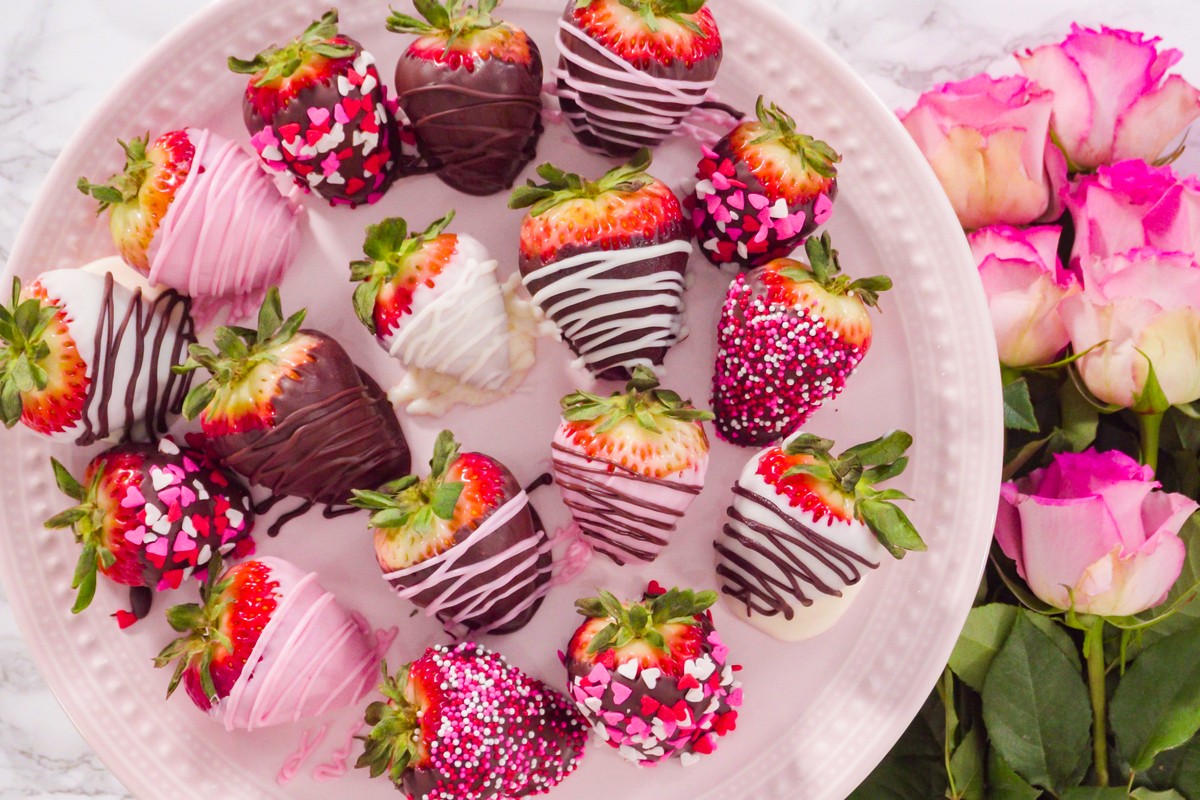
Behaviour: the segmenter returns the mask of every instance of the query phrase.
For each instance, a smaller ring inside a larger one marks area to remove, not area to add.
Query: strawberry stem
[[[603,433],[615,427],[625,419],[633,418],[643,429],[661,434],[660,422],[664,419],[683,421],[708,421],[714,416],[711,412],[694,408],[689,400],[684,400],[674,391],[659,388],[660,384],[652,370],[640,365],[635,368],[624,393],[614,393],[608,398],[580,391],[565,396],[560,401],[564,419],[570,421],[601,421],[595,432]]]
[[[755,145],[778,141],[801,161],[801,171],[815,173],[826,178],[836,178],[836,164],[842,157],[827,143],[809,135],[797,132],[795,120],[774,103],[766,104],[763,96],[760,95],[756,103],[756,115],[761,133],[750,143]]]
[[[397,787],[401,787],[403,775],[410,765],[418,761],[422,743],[420,722],[421,710],[407,695],[411,664],[404,665],[394,677],[389,675],[386,663],[382,663],[383,682],[377,687],[387,701],[375,701],[368,705],[365,714],[365,722],[372,726],[364,740],[364,752],[356,762],[356,768],[368,768],[372,779],[386,772]]]
[[[43,524],[48,529],[71,528],[77,542],[83,545],[73,576],[71,588],[78,591],[71,613],[79,613],[89,606],[95,592],[98,570],[111,568],[116,560],[105,539],[106,511],[99,501],[99,488],[105,472],[105,464],[102,459],[94,465],[93,477],[86,488],[58,461],[52,457],[51,462],[58,488],[78,504],[47,519]]]
[[[529,214],[536,217],[563,203],[578,199],[595,199],[608,192],[632,193],[652,183],[656,180],[645,172],[653,161],[649,149],[643,148],[637,151],[627,163],[610,170],[594,181],[588,180],[577,174],[567,172],[550,163],[542,163],[535,172],[546,182],[540,184],[530,179],[525,186],[517,186],[511,194],[508,206],[513,209],[531,207]]]
[[[259,88],[280,82],[290,77],[301,67],[319,57],[329,59],[347,58],[355,54],[355,47],[339,39],[338,26],[338,12],[332,8],[319,19],[312,22],[301,35],[282,47],[272,46],[256,54],[254,58],[246,60],[230,56],[227,61],[228,68],[235,73],[253,75],[252,86]]]
[[[375,333],[374,309],[378,294],[384,285],[396,277],[403,270],[408,259],[420,252],[424,245],[437,239],[454,218],[456,212],[452,210],[432,223],[421,233],[410,236],[407,221],[399,217],[388,218],[375,225],[368,226],[363,246],[364,253],[368,258],[351,262],[351,281],[362,282],[355,290],[353,300],[356,313],[359,319],[370,332]]]
[[[659,19],[669,19],[703,37],[708,36],[691,17],[702,9],[707,0],[620,0],[621,4],[637,13],[651,32],[660,31]],[[576,0],[575,5],[576,9],[589,7],[594,0]]]
[[[815,282],[831,294],[838,295],[856,294],[869,307],[878,307],[879,294],[892,288],[893,282],[887,275],[880,275],[855,280],[841,271],[838,252],[832,246],[830,234],[825,231],[819,238],[811,237],[805,241],[805,250],[811,269],[806,269],[801,266],[790,266],[780,270],[780,274],[798,283]]]
[[[200,590],[202,604],[188,603],[170,607],[166,615],[173,630],[185,634],[165,646],[154,659],[154,667],[161,668],[175,663],[175,669],[167,688],[167,698],[173,693],[187,670],[196,668],[205,694],[211,704],[215,704],[218,699],[211,672],[212,661],[221,651],[230,652],[234,649],[233,643],[221,629],[221,618],[230,602],[224,595],[233,583],[233,578],[229,576],[219,578],[222,566],[220,553],[214,553],[210,559],[205,583]]]
[[[422,481],[413,474],[385,484],[374,491],[354,489],[349,504],[373,512],[368,527],[393,531],[393,535],[411,532],[420,533],[429,529],[435,518],[446,520],[452,519],[464,486],[462,482],[446,482],[445,477],[450,467],[458,458],[459,446],[450,430],[442,430],[436,440],[430,464],[430,475]]]
[[[11,428],[20,420],[23,410],[25,394],[46,389],[50,376],[42,364],[51,356],[50,345],[43,340],[46,329],[56,317],[60,309],[35,297],[21,300],[22,288],[19,278],[14,277],[11,306],[0,306],[0,371],[0,415],[6,427]]]
[[[112,206],[130,202],[137,197],[149,174],[154,165],[147,157],[147,149],[149,142],[149,132],[142,137],[135,138],[127,142],[118,140],[126,156],[126,164],[123,171],[114,175],[104,184],[93,184],[84,177],[79,178],[76,185],[79,191],[99,201],[97,214],[103,213]]]
[[[420,19],[393,10],[386,23],[387,30],[396,33],[415,34],[424,36],[440,35],[445,37],[447,50],[459,39],[466,38],[475,33],[504,27],[508,24],[494,19],[491,15],[501,0],[481,0],[473,5],[466,4],[461,0],[448,0],[444,4],[433,0],[414,0],[414,6],[424,19]]]
[[[643,641],[663,652],[668,652],[668,645],[661,631],[662,626],[680,624],[693,626],[699,624],[698,617],[716,602],[717,594],[713,591],[697,591],[675,587],[661,594],[651,595],[647,594],[641,603],[623,603],[608,591],[601,591],[597,597],[578,599],[575,604],[578,613],[588,618],[609,620],[609,624],[595,633],[586,651],[593,655],[612,649],[620,650],[635,641]]]

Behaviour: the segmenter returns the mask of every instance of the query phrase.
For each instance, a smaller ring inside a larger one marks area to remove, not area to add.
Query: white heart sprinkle
[[[715,713],[720,706],[720,697],[714,697],[705,712],[707,714]]]
[[[268,145],[261,150],[260,155],[264,160],[273,161],[283,161],[283,157],[279,148],[274,145]]]
[[[715,252],[719,249],[719,243],[716,237],[714,237],[707,240],[703,243],[703,248],[710,251]]]
[[[346,182],[344,177],[338,172],[333,172],[326,179],[328,183],[336,185],[341,185]]]
[[[152,526],[159,521],[162,516],[161,511],[155,506],[148,503],[145,507],[145,522],[147,525]]]
[[[340,75],[337,79],[337,84],[340,95],[347,96],[352,92],[353,86],[345,75]]]
[[[157,533],[165,536],[171,532],[172,524],[166,517],[160,517],[157,522],[150,527]]]
[[[698,182],[695,187],[695,192],[697,197],[702,199],[715,192],[715,188],[711,180],[706,179]]]
[[[611,737],[604,723],[599,721],[594,724],[593,729],[596,734],[604,741],[608,741]]]
[[[648,668],[650,669],[643,670],[641,674],[643,680],[649,689],[653,690],[656,686],[658,678],[662,675],[661,670],[654,668]]]
[[[660,746],[645,750],[646,755],[650,757],[662,757],[665,753],[664,749]]]
[[[637,676],[639,668],[639,663],[636,661],[628,661],[618,666],[617,669],[618,674],[632,681]]]
[[[600,698],[594,697],[589,697],[584,700],[584,705],[594,713],[599,713],[602,706],[602,702]]]
[[[685,696],[685,699],[690,703],[697,703],[704,699],[705,695],[702,687],[690,689]]]
[[[770,212],[771,218],[780,219],[788,216],[789,213],[786,201],[782,198],[779,198],[772,206]]]
[[[700,759],[700,755],[693,752],[682,752],[680,755],[680,763],[685,767],[690,767],[697,763]]]
[[[717,221],[716,225],[718,229],[722,232],[726,232],[727,222],[723,221]]]
[[[155,491],[160,491],[168,486],[172,483],[173,477],[170,473],[156,468],[151,468],[150,473],[152,485]]]
[[[639,750],[628,746],[629,745],[622,745],[619,749],[619,754],[627,760],[634,762],[639,762],[645,760],[646,756]]]
[[[176,455],[180,453],[180,449],[172,440],[165,438],[159,441],[159,452],[170,455]]]
[[[737,242],[737,251],[739,255],[742,259],[748,258],[748,250],[747,245],[742,241]]]
[[[203,482],[199,480],[193,481],[193,487],[195,488],[198,501],[199,500],[206,500],[210,498],[210,496]]]
[[[181,530],[187,535],[192,538],[196,537],[198,533],[191,517],[184,517],[181,524]]]
[[[229,542],[220,546],[218,551],[223,555],[227,554],[235,548],[235,542]]]
[[[234,528],[240,528],[244,520],[244,515],[236,509],[231,508],[226,511],[226,518],[230,526]]]
[[[205,544],[201,550],[197,557],[197,565],[203,565],[208,563],[212,554],[212,549],[209,544]]]
[[[372,75],[366,75],[360,87],[360,91],[361,95],[368,95],[377,87],[378,83]]]

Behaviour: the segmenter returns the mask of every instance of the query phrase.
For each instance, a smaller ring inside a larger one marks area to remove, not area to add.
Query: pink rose
[[[1039,366],[1053,362],[1069,341],[1069,335],[1058,311],[1060,300],[1079,291],[1079,282],[1073,274],[1064,270],[1056,252],[1061,229],[1052,225],[1020,229],[1004,225],[979,229],[968,236],[984,287],[995,333],[1001,364],[1013,367]]]
[[[1151,470],[1118,451],[1102,452],[1059,453],[1050,466],[1002,486],[995,535],[1004,553],[1015,561],[1019,573],[1039,599],[1057,608],[1102,616],[1128,616],[1160,604],[1181,573],[1187,549],[1177,534],[1187,519],[1199,506],[1184,495],[1161,492]]]
[[[1053,94],[1018,76],[995,79],[984,74],[961,82],[948,83],[922,95],[913,109],[898,116],[933,168],[951,202],[963,227],[968,230],[999,223],[1025,225],[1055,211],[1058,184],[1065,180],[1066,168],[1055,148],[1049,146],[1049,123]],[[1051,157],[1051,169],[1047,169],[1046,157]]]
[[[1081,177],[1066,197],[1066,205],[1072,216],[1076,232],[1072,263],[1083,263],[1095,256],[1103,257],[1145,247],[1196,254],[1200,252],[1200,183],[1194,176],[1180,177],[1169,167],[1155,168],[1138,159],[1100,167],[1095,174]]]
[[[1052,127],[1074,170],[1090,170],[1100,165],[1128,159],[1154,161],[1183,130],[1200,115],[1200,93],[1179,75],[1163,76],[1183,55],[1176,49],[1157,51],[1158,38],[1145,39],[1142,33],[1105,28],[1097,31],[1074,25],[1063,43],[1041,47],[1016,56],[1025,75],[1054,93]]]
[[[1075,363],[1088,389],[1102,401],[1132,408],[1145,389],[1150,361],[1167,400],[1173,405],[1188,403],[1200,398],[1200,268],[1189,254],[1140,249],[1121,255],[1093,259],[1082,265],[1084,291],[1061,302],[1060,312],[1077,354],[1104,342]]]

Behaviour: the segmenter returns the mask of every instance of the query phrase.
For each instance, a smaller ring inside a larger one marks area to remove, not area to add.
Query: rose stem
[[[1138,415],[1140,430],[1141,460],[1143,464],[1148,466],[1157,473],[1157,464],[1160,433],[1164,413]]]
[[[1109,786],[1109,775],[1107,754],[1105,668],[1103,632],[1105,623],[1103,618],[1097,618],[1085,634],[1085,640],[1088,680],[1093,711],[1093,737],[1094,765],[1098,786],[1105,787]]]

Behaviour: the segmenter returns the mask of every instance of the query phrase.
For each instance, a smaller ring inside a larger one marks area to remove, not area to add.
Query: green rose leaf
[[[1039,427],[1034,410],[1027,382],[1023,377],[1006,384],[1003,388],[1004,424],[1006,429],[1037,432]]]
[[[976,692],[982,691],[984,680],[993,660],[1011,631],[1019,609],[1001,602],[971,609],[949,660],[949,666],[956,676]]]
[[[1200,627],[1195,627],[1162,639],[1143,651],[1128,669],[1113,695],[1109,716],[1116,739],[1117,749],[1135,771],[1149,770],[1158,753],[1186,744],[1200,729]]]
[[[990,751],[988,761],[988,787],[990,800],[1038,800],[1042,795],[1041,791],[1032,787],[1022,778],[994,751]]]
[[[1153,788],[1160,789],[1174,788],[1186,797],[1200,797],[1200,737],[1194,737],[1191,741],[1177,749],[1160,753],[1151,769],[1142,774]]]
[[[1065,792],[1061,796],[1061,800],[1127,800],[1130,796],[1126,788],[1108,787],[1104,788],[1098,787],[1076,787]]]
[[[950,769],[954,777],[954,784],[959,800],[985,800],[984,771],[986,746],[982,726],[976,725],[974,729],[965,735],[962,741],[954,751],[950,760]]]
[[[862,784],[851,793],[846,800],[928,800],[945,796],[948,786],[942,747],[926,714],[917,715],[897,743]]]
[[[1055,641],[1024,613],[1016,618],[1011,634],[993,660],[982,690],[983,716],[991,741],[997,752],[1017,773],[1031,784],[1059,792],[1080,782],[1089,765],[1091,712],[1087,690],[1080,674]]]

